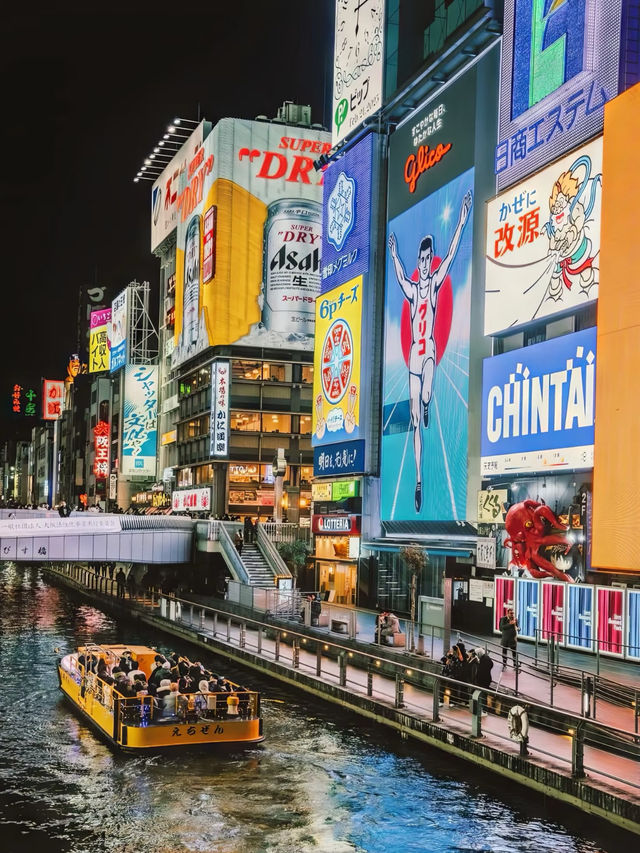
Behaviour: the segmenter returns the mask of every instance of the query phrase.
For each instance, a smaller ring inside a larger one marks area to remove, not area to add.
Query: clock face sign
[[[334,57],[333,139],[334,145],[355,129],[382,105],[384,18],[384,0],[336,0],[336,29]]]
[[[333,405],[339,402],[347,390],[353,367],[353,336],[348,323],[343,318],[334,322],[326,332],[322,347],[321,375],[323,392],[328,402]]]

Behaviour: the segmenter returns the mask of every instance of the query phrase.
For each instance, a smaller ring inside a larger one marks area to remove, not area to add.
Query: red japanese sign
[[[97,479],[106,479],[109,474],[109,457],[110,431],[109,424],[104,421],[99,421],[94,428],[94,449],[95,453],[94,464],[94,474]]]
[[[60,380],[45,380],[43,382],[43,401],[42,416],[44,420],[56,420],[62,415],[64,396],[64,381]]]

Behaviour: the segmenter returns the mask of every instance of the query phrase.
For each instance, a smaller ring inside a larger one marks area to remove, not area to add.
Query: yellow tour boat
[[[220,745],[250,745],[264,741],[259,694],[225,679],[224,689],[179,695],[175,690],[168,692],[165,684],[162,697],[140,691],[133,696],[121,693],[109,675],[104,679],[97,674],[99,669],[103,675],[116,667],[126,652],[137,662],[138,670],[148,679],[156,665],[157,650],[148,647],[133,645],[87,645],[61,658],[57,664],[61,691],[80,715],[113,745],[125,751],[150,751],[176,747]],[[104,661],[106,669],[99,662]]]

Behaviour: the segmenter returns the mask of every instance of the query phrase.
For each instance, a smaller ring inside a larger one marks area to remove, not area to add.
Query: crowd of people
[[[129,704],[129,710],[142,717],[150,710],[154,721],[187,720],[191,717],[222,717],[233,716],[248,717],[250,710],[250,694],[247,687],[231,684],[226,678],[207,669],[198,661],[194,662],[173,652],[166,655],[157,653],[148,678],[130,651],[125,649],[119,659],[111,664],[101,656],[92,654],[78,656],[78,664],[88,673],[93,673],[105,685],[111,686],[123,698],[137,701]],[[143,697],[151,696],[151,701],[142,702]]]
[[[487,650],[481,647],[467,651],[464,643],[460,640],[441,658],[442,668],[442,675],[459,683],[459,686],[446,683],[441,687],[441,704],[444,703],[445,698],[449,697],[449,704],[466,704],[470,694],[469,685],[485,689],[491,688],[493,662]]]

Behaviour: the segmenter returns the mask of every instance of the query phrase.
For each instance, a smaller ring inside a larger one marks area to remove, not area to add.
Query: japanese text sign
[[[44,420],[56,420],[61,417],[64,405],[64,382],[61,380],[45,380],[43,382],[43,393],[42,416]]]
[[[520,327],[554,315],[581,308],[598,297],[602,183],[602,138],[599,138],[500,195],[487,205],[487,225],[485,299],[485,335],[491,335]]]
[[[224,457],[228,456],[229,430],[229,387],[231,374],[229,361],[217,361],[212,364],[211,373],[211,399],[210,422],[210,454],[214,457]]]
[[[102,479],[106,480],[109,475],[110,445],[110,428],[108,422],[103,421],[99,421],[94,428],[94,474],[97,479]]]
[[[314,476],[332,476],[345,474],[364,473],[365,457],[364,453],[365,445],[364,440],[356,440],[320,447],[314,448]]]
[[[126,475],[156,476],[157,424],[157,398],[158,368],[154,365],[127,365],[125,369],[124,396],[124,414],[122,430],[122,457],[121,474]]]
[[[111,322],[111,308],[91,312],[90,323],[89,360],[88,373],[110,370],[110,352],[108,344],[108,328]]]

